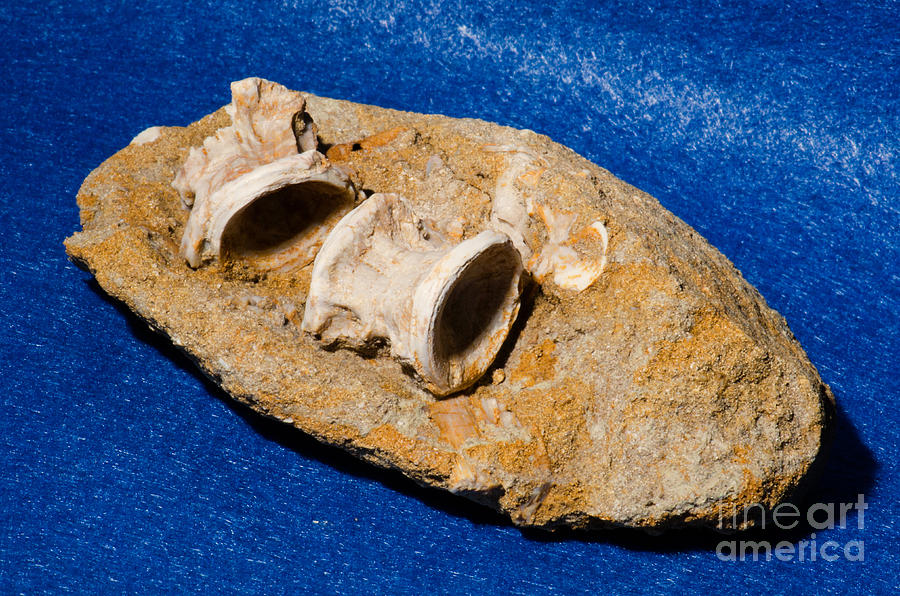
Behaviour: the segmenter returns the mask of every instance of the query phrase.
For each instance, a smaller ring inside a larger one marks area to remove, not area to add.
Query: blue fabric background
[[[900,201],[898,168],[900,93],[900,5],[892,1],[799,3],[610,3],[564,7],[544,2],[372,2],[169,3],[153,2],[10,2],[0,12],[2,96],[0,143],[2,296],[0,423],[0,592],[339,592],[509,592],[884,593],[900,588],[897,398],[900,354]],[[234,406],[202,379],[190,363],[109,299],[63,255],[62,240],[79,226],[75,194],[85,175],[148,125],[185,125],[229,101],[228,82],[254,74],[318,94],[407,110],[477,117],[546,134],[650,193],[716,245],[784,316],[840,402],[833,453],[810,499],[835,503],[867,496],[864,526],[818,532],[817,541],[865,541],[865,561],[719,561],[715,537],[684,532],[655,538],[624,532],[552,537],[520,531],[480,508],[370,468]]]

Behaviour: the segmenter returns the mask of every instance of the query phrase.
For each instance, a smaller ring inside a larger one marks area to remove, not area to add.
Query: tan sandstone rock
[[[478,382],[462,392],[436,398],[410,370],[385,354],[325,349],[301,328],[313,262],[291,271],[260,271],[237,259],[223,259],[192,270],[179,248],[190,213],[172,184],[192,149],[232,122],[224,108],[187,127],[155,127],[91,172],[78,194],[83,230],[66,240],[68,254],[94,274],[102,287],[184,350],[235,399],[378,466],[396,469],[418,482],[456,492],[504,512],[518,525],[550,528],[622,526],[653,529],[689,525],[731,527],[733,510],[754,502],[770,507],[796,494],[820,457],[834,399],[785,323],[723,255],[651,197],[542,135],[476,120],[407,113],[303,94],[306,110],[318,129],[318,150],[363,193],[402,194],[416,213],[442,224],[448,242],[459,243],[488,230],[510,236],[529,275],[518,318],[497,358]]]

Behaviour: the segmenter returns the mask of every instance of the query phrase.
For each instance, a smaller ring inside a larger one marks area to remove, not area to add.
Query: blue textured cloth
[[[10,2],[1,11],[0,143],[2,296],[0,425],[0,593],[51,593],[376,591],[396,593],[510,591],[515,593],[624,592],[890,592],[898,585],[898,390],[900,386],[900,177],[898,173],[900,93],[900,6],[894,1],[782,3],[612,3],[568,7],[546,2],[372,2],[174,3]],[[85,175],[148,125],[185,125],[229,101],[228,83],[253,74],[326,96],[407,110],[475,117],[544,133],[650,193],[716,245],[784,316],[839,400],[834,449],[809,499],[830,504],[867,499],[863,529],[854,511],[845,529],[800,532],[792,539],[864,543],[864,561],[851,561],[837,547],[838,560],[722,561],[718,537],[682,533],[654,538],[623,532],[554,537],[521,532],[485,510],[371,468],[235,407],[203,380],[190,363],[109,299],[63,255],[62,240],[79,227],[75,194]]]

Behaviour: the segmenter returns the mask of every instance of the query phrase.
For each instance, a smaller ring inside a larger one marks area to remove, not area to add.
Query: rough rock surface
[[[325,351],[300,330],[312,263],[292,274],[260,274],[229,263],[191,270],[177,252],[188,214],[171,183],[190,149],[230,120],[222,109],[187,127],[160,127],[117,153],[88,176],[78,195],[83,229],[66,241],[69,256],[93,272],[101,286],[195,358],[201,368],[237,400],[378,466],[396,469],[417,481],[459,493],[507,513],[516,525],[544,527],[629,526],[655,529],[687,525],[731,526],[734,509],[754,502],[770,507],[794,495],[819,459],[834,399],[783,320],[722,254],[650,196],[541,135],[474,120],[400,112],[309,95],[307,109],[318,126],[320,147],[333,163],[346,167],[358,189],[403,194],[423,215],[453,223],[459,239],[470,238],[488,227],[497,195],[520,197],[537,207],[526,217],[522,242],[536,255],[531,270],[537,280],[526,293],[518,322],[496,362],[480,382],[463,393],[439,399],[422,389],[394,360],[342,350]],[[605,225],[606,243],[574,247],[593,262],[599,277],[583,291],[547,272],[565,250],[544,211],[564,215],[575,231],[597,221]]]

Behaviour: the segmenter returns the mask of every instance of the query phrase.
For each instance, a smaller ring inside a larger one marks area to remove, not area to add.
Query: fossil
[[[252,78],[232,83],[232,101],[227,110],[233,122],[204,140],[202,147],[192,149],[173,182],[185,205],[191,208],[191,214],[184,231],[180,249],[192,268],[230,253],[259,269],[285,270],[301,267],[311,262],[328,226],[351,207],[357,195],[346,173],[330,166],[326,158],[316,150],[315,125],[306,112],[304,96],[272,82]]]
[[[284,157],[251,170],[223,185],[202,202],[194,205],[184,233],[181,249],[188,263],[194,268],[204,262],[230,255],[261,270],[287,270],[301,267],[312,261],[330,226],[354,204],[356,193],[348,177],[340,170],[330,167],[322,154],[311,151]]]
[[[492,204],[491,221],[492,227],[510,234],[526,263],[527,270],[540,281],[551,274],[555,284],[569,290],[582,291],[596,281],[605,266],[608,236],[604,223],[600,220],[592,222],[576,233],[571,229],[577,217],[574,213],[561,212],[516,190],[517,183],[526,188],[535,186],[547,167],[534,164],[542,160],[529,150],[521,147],[486,145],[484,150],[511,154],[510,162],[505,170],[498,178]],[[541,242],[529,232],[536,213],[542,219],[548,240],[541,250],[535,251],[534,247]]]
[[[89,174],[78,194],[83,229],[65,241],[70,257],[94,274],[100,286],[187,352],[235,400],[374,464],[493,507],[519,525],[546,528],[635,527],[655,530],[683,526],[742,527],[753,522],[731,516],[748,504],[771,508],[800,492],[820,463],[834,406],[832,395],[783,320],[722,254],[651,197],[540,134],[475,120],[401,112],[295,92],[259,78],[233,83],[231,104],[187,127],[152,127]]]
[[[276,83],[256,78],[248,78],[231,84],[232,100],[225,109],[231,120],[229,125],[220,128],[204,139],[202,146],[191,148],[173,183],[186,206],[192,206],[195,201],[202,203],[224,184],[250,171],[256,167],[290,155],[316,149],[317,144],[313,125],[297,130],[296,122],[305,123],[305,100],[302,94],[291,91]],[[146,141],[139,136],[135,139],[141,144]],[[158,131],[160,127],[150,127]]]
[[[375,194],[341,220],[330,233],[315,262],[302,327],[328,344],[341,344],[364,349],[381,339],[388,339],[392,354],[412,367],[436,396],[460,391],[478,380],[492,363],[518,314],[522,280],[522,266],[519,254],[506,234],[487,230],[453,247],[443,237],[433,224],[415,216],[407,201],[394,194]]]

